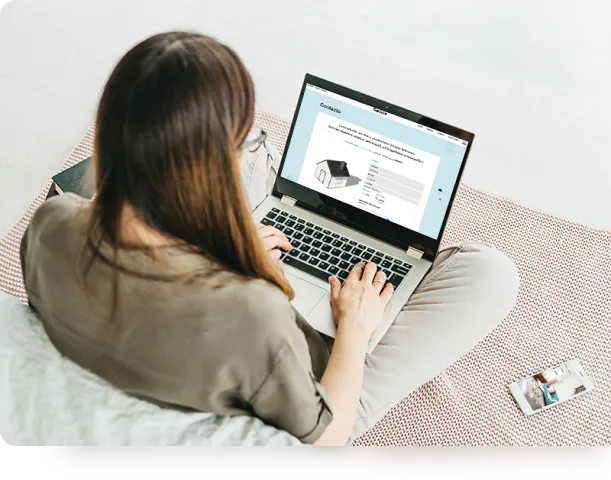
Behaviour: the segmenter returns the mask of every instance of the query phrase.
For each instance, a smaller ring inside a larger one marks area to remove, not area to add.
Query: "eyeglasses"
[[[255,139],[244,142],[240,147],[240,150],[247,150],[252,153],[257,151],[265,141],[267,135],[265,131],[261,130],[261,134],[257,137]]]

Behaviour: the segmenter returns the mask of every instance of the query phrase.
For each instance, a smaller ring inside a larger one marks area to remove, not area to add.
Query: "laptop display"
[[[395,114],[399,107],[384,107],[377,101],[364,103],[308,82],[307,76],[303,94],[294,121],[289,144],[285,152],[280,176],[285,179],[434,240],[438,240],[470,145],[471,134],[459,135],[459,130],[409,112],[414,120]]]

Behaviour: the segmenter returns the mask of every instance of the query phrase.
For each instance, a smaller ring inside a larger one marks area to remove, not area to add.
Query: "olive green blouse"
[[[62,354],[126,392],[166,407],[228,415],[249,415],[258,417],[268,424],[287,431],[305,442],[311,443],[320,436],[332,419],[331,407],[320,381],[330,353],[324,341],[294,309],[281,291],[261,280],[245,281],[235,273],[218,270],[213,263],[185,248],[173,247],[150,251],[123,249],[118,250],[118,289],[116,314],[112,319],[113,249],[103,242],[87,276],[87,284],[83,284],[84,212],[89,202],[71,193],[49,199],[38,209],[22,241],[21,254],[24,280],[30,303],[37,312],[52,342]]]

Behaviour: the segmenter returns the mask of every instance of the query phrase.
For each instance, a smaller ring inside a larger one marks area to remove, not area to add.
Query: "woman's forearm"
[[[365,357],[369,339],[369,335],[357,326],[344,326],[340,323],[329,360],[321,381],[330,399],[333,409],[334,416],[332,421],[324,432],[314,445],[345,445],[348,439],[355,420],[355,416],[362,387]]]

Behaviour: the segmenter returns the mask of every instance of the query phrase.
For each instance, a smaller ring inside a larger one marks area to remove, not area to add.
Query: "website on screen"
[[[338,95],[309,84],[305,90],[281,176],[297,183],[432,238],[438,237],[467,146],[467,142],[405,119]]]

